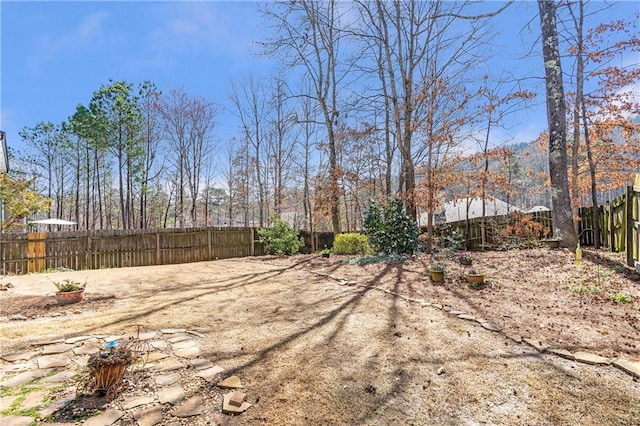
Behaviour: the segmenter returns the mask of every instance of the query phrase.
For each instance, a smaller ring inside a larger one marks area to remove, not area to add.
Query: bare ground
[[[481,290],[472,289],[458,279],[464,269],[448,260],[422,256],[400,263],[345,265],[340,257],[296,256],[289,258],[252,258],[168,266],[43,274],[4,278],[15,287],[0,294],[0,353],[14,351],[47,339],[80,335],[131,332],[137,323],[145,329],[186,328],[205,333],[204,356],[242,378],[252,407],[240,417],[227,419],[229,424],[530,424],[633,425],[640,416],[640,386],[637,380],[613,367],[591,366],[536,352],[530,346],[513,342],[504,336],[515,333],[547,344],[640,361],[640,285],[637,272],[621,266],[619,257],[603,252],[588,252],[582,266],[573,265],[570,252],[540,249],[474,254],[474,268],[485,271],[489,283]],[[55,306],[52,281],[68,278],[89,282],[85,302],[64,307]],[[406,300],[399,296],[424,299],[491,320],[503,328],[498,334],[484,329],[476,323],[456,318],[439,309]],[[444,285],[434,285],[427,280],[427,267],[436,261],[447,263],[447,279]],[[621,290],[635,299],[632,304],[615,304],[610,297]],[[30,318],[26,321],[8,321],[6,317],[20,313]],[[196,391],[206,395],[213,390],[202,384]]]

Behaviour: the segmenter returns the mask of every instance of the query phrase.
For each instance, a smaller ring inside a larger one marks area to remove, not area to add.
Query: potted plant
[[[440,264],[435,264],[430,267],[431,280],[434,282],[444,282],[444,272],[445,270],[444,265]]]
[[[467,282],[469,283],[471,287],[478,287],[483,285],[484,281],[484,274],[474,269],[470,269],[466,275],[465,277]]]
[[[127,368],[134,360],[132,350],[125,346],[119,346],[118,342],[113,341],[107,345],[106,350],[102,350],[90,356],[87,363],[87,367],[89,370],[89,378],[92,382],[92,387],[94,391],[104,394],[108,397],[114,397],[121,383]]]
[[[53,282],[56,287],[58,291],[56,294],[56,301],[61,305],[65,305],[80,302],[83,298],[84,292],[87,282],[83,283],[69,279],[65,279],[57,282]]]
[[[325,247],[321,252],[321,256],[324,258],[329,258],[331,253],[331,250]]]

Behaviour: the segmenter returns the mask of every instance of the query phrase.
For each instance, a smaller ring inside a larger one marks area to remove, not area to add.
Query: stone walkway
[[[205,337],[198,332],[181,329],[166,329],[158,331],[139,333],[136,340],[131,340],[131,336],[81,336],[56,341],[42,342],[26,352],[5,354],[0,357],[0,423],[4,426],[23,426],[64,418],[83,421],[86,426],[130,425],[151,426],[158,424],[217,424],[225,422],[225,414],[240,414],[252,405],[245,401],[246,393],[235,390],[243,387],[239,378],[233,375],[222,380],[224,369],[201,356],[199,341]],[[121,342],[129,341],[131,348],[143,354],[139,362],[130,367],[124,381],[126,386],[116,399],[107,403],[103,398],[92,398],[101,401],[96,407],[86,406],[87,395],[75,390],[83,381],[89,356],[104,349],[107,343],[115,340]],[[202,395],[202,389],[215,386],[216,391]],[[48,423],[61,425],[75,423]]]

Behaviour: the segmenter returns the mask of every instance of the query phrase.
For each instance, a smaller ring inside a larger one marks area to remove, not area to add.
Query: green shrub
[[[63,281],[53,282],[59,292],[71,292],[75,291],[84,290],[87,282],[83,283],[69,279],[64,279]]]
[[[366,235],[358,233],[345,233],[336,235],[333,247],[333,251],[335,254],[362,255],[372,254],[371,244],[369,244],[369,240]]]
[[[633,301],[633,297],[622,292],[618,292],[612,296],[612,301],[616,303],[632,303]]]
[[[374,203],[368,210],[364,220],[364,228],[370,242],[378,252],[385,254],[411,254],[417,251],[418,245],[418,229],[416,223],[406,211],[399,200],[392,200],[385,206],[381,207]]]
[[[273,226],[270,228],[262,228],[258,230],[259,241],[265,245],[265,249],[268,254],[275,254],[280,256],[289,255],[297,253],[304,245],[302,237],[300,237],[299,232],[291,228],[283,221],[276,218],[272,218],[273,222]]]

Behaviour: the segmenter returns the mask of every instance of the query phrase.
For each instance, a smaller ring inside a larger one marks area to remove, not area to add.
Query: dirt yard
[[[554,346],[640,362],[640,274],[621,265],[619,256],[588,250],[583,266],[574,265],[569,251],[538,249],[506,252],[473,253],[474,267],[486,273],[487,285],[475,290],[459,279],[466,269],[450,260],[419,256],[401,263],[343,264],[347,257],[300,255],[289,258],[262,257],[155,267],[64,272],[2,278],[14,286],[0,294],[0,354],[20,350],[45,340],[89,334],[107,335],[133,331],[138,324],[145,330],[187,328],[204,334],[203,356],[241,378],[252,407],[239,417],[226,417],[225,424],[321,425],[453,424],[632,425],[640,420],[640,382],[613,366],[591,366],[537,351],[529,345],[512,340],[516,334],[541,346]],[[77,305],[56,306],[52,282],[66,278],[88,282],[85,300]],[[498,333],[484,329],[478,322],[460,319],[419,299],[485,319],[502,327]],[[436,286],[428,280],[428,266],[438,261],[447,264],[446,283]],[[634,298],[632,303],[615,303],[611,297],[620,291]],[[204,419],[183,420],[183,424],[212,424]],[[196,391],[205,396],[214,390],[203,384]],[[18,314],[28,317],[23,321],[8,320]]]

